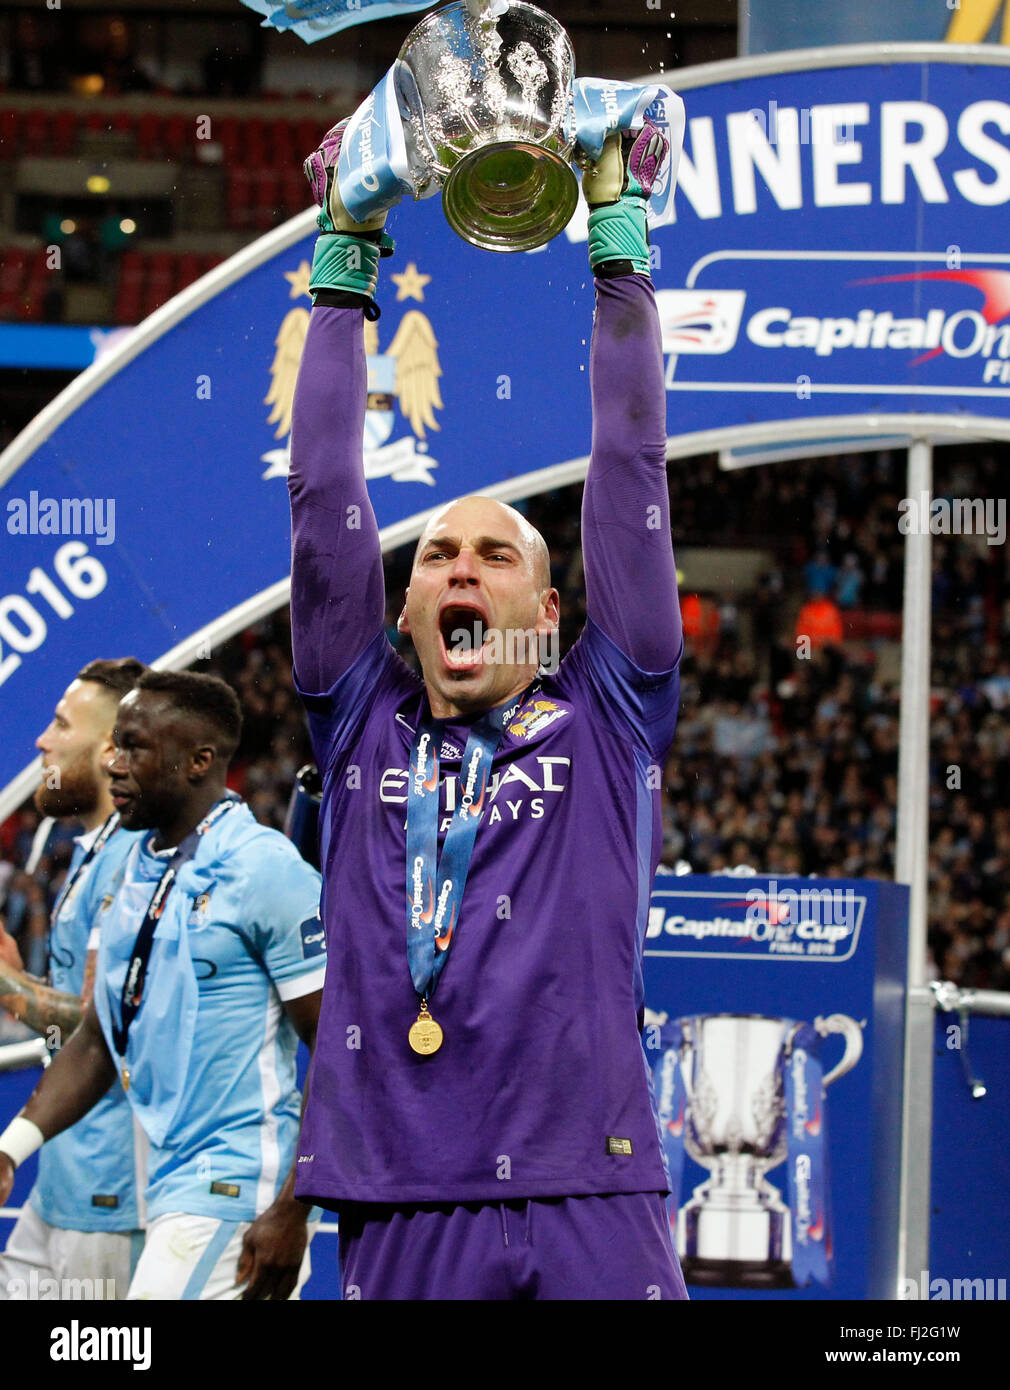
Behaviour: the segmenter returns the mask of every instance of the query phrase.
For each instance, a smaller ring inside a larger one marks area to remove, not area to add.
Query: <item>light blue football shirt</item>
[[[129,1031],[125,1060],[130,1075],[129,1100],[149,1139],[147,1218],[175,1212],[251,1221],[271,1204],[290,1170],[299,1125],[300,1099],[296,1081],[297,1036],[282,1003],[322,989],[326,948],[319,916],[320,877],[280,832],[260,826],[240,802],[202,834],[195,856],[181,867],[155,931],[141,1006]],[[111,903],[102,913],[96,1004],[109,1050],[116,1056],[111,1022],[120,1018],[121,993],[133,947],[148,904],[173,851],[151,852],[151,833],[145,833],[126,859]]]
[[[78,1123],[46,1143],[39,1154],[38,1177],[28,1200],[40,1217],[52,1226],[70,1230],[115,1232],[135,1230],[140,1227],[136,1186],[136,1161],[133,1114],[118,1079],[104,1098]],[[91,938],[104,880],[122,866],[140,834],[118,829],[75,881],[50,929],[50,978],[53,988],[80,996],[83,992],[87,951],[98,946]],[[100,833],[100,827],[77,838],[67,875],[72,876]]]

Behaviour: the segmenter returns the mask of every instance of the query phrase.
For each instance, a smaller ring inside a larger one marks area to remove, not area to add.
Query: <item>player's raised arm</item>
[[[596,280],[596,310],[590,366],[593,413],[592,455],[583,497],[582,532],[587,614],[637,666],[650,673],[670,670],[678,661],[683,640],[671,535],[666,470],[666,404],[660,329],[651,279],[646,224],[646,203],[665,151],[666,139],[649,125],[636,135],[610,135],[599,161],[586,172],[583,186],[590,206],[589,253]]]
[[[292,574],[291,611],[294,664],[300,688],[307,694],[325,694],[382,627],[385,614],[383,570],[378,531],[364,479],[363,441],[367,378],[363,328],[366,312],[370,315],[380,255],[390,244],[382,232],[384,213],[363,224],[352,221],[342,206],[335,180],[344,121],[327,134],[320,149],[306,161],[305,168],[321,211],[310,285],[314,301],[293,403],[289,488],[292,516]]]

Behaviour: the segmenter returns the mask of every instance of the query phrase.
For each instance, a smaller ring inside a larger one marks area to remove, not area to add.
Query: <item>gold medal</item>
[[[420,1011],[417,1018],[410,1028],[408,1034],[408,1041],[412,1050],[419,1055],[428,1056],[439,1050],[442,1044],[444,1035],[441,1027],[430,1015],[426,1001],[422,1001]]]
[[[121,1071],[122,1082],[124,1090],[128,1092],[130,1087],[130,1073],[127,1067],[124,1064]]]

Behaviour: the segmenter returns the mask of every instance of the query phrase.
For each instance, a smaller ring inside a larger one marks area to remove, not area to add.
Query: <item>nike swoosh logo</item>
[[[394,717],[396,721],[401,723],[405,727],[413,734],[415,731],[414,726],[410,725],[402,715],[397,712]]]

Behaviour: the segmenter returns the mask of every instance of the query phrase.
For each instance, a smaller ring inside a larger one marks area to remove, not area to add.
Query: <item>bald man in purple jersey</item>
[[[661,846],[658,775],[675,731],[682,638],[665,471],[665,396],[659,325],[649,270],[645,207],[666,143],[650,126],[634,136],[612,135],[585,178],[597,306],[591,356],[594,439],[581,516],[588,622],[554,676],[540,670],[535,642],[508,641],[509,633],[551,635],[560,620],[544,539],[511,507],[477,496],[442,507],[420,537],[399,628],[414,641],[424,679],[407,669],[385,638],[383,564],[361,458],[367,380],[362,318],[372,315],[380,255],[391,246],[379,218],[358,225],[341,206],[334,177],[343,124],[305,164],[322,212],[311,283],[315,299],[294,404],[290,490],[293,523],[292,624],[296,675],[324,782],[321,826],[328,964],[317,1045],[298,1150],[297,1195],[337,1211],[345,1298],[454,1299],[686,1299],[665,1216],[667,1181],[641,1032],[643,1001],[641,959],[651,885]]]

